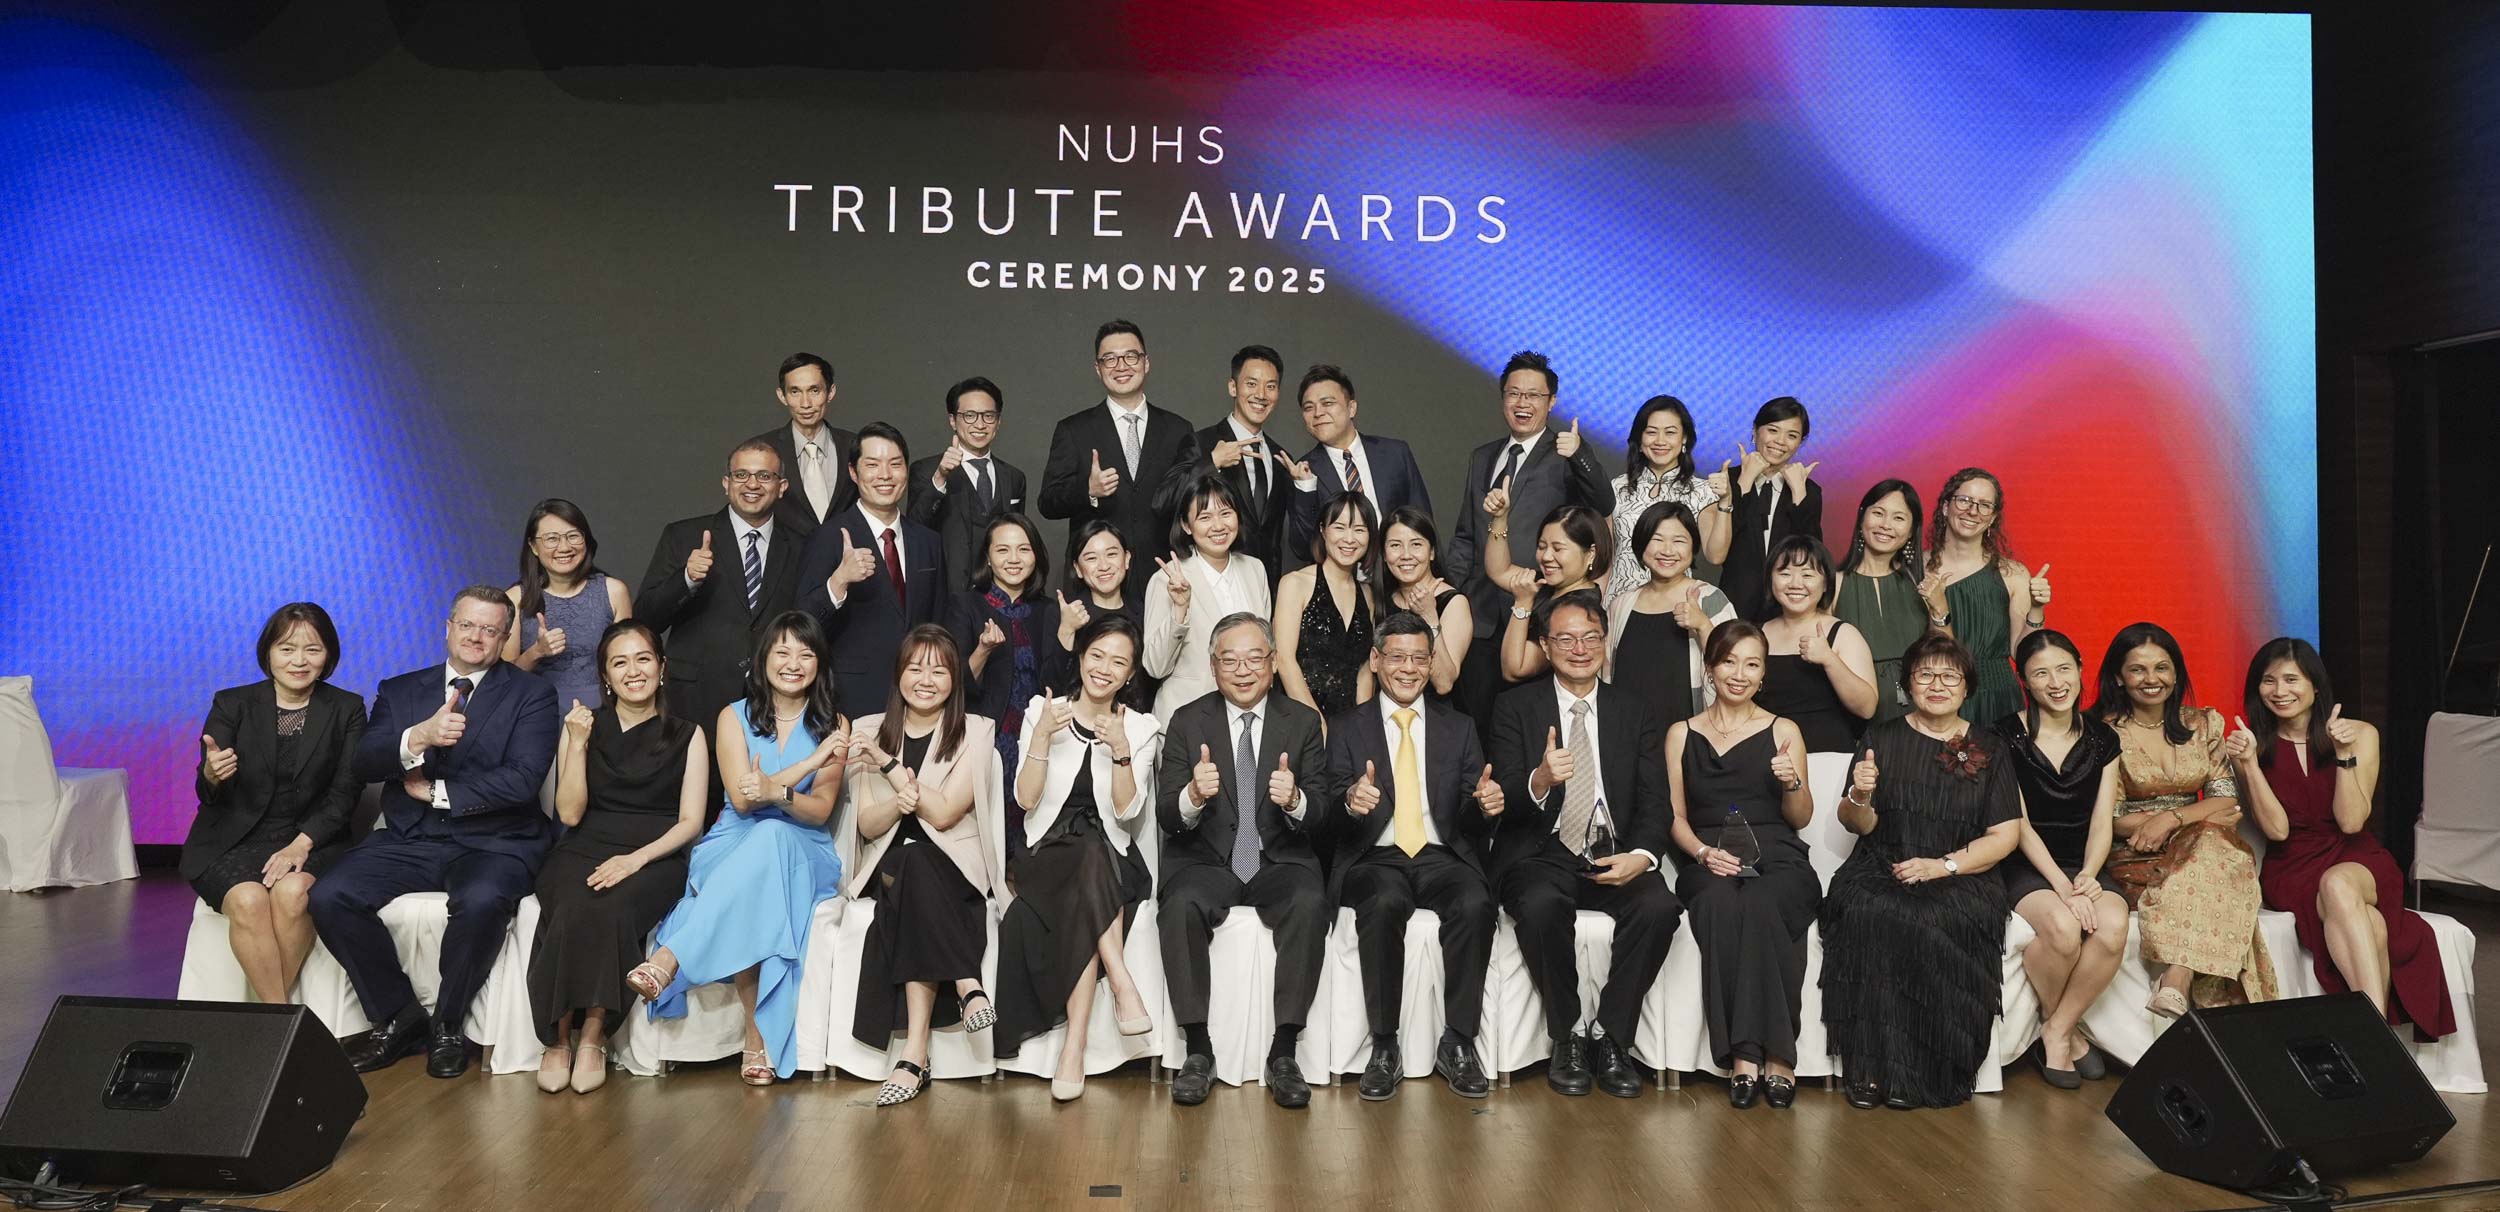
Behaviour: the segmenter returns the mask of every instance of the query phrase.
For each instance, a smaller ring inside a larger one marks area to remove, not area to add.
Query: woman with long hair
[[[552,497],[534,506],[525,523],[519,557],[519,578],[506,592],[514,604],[516,625],[506,632],[503,659],[553,682],[559,705],[569,711],[575,704],[596,709],[602,702],[603,675],[588,644],[600,640],[609,624],[632,617],[631,593],[623,581],[606,575],[594,562],[598,544],[588,519],[574,502]]]
[[[1851,542],[1839,570],[1833,615],[1857,628],[1866,641],[1874,662],[1874,681],[1879,693],[1873,721],[1897,718],[1909,710],[1908,696],[1900,690],[1899,663],[1908,646],[1942,621],[1948,610],[1941,575],[1925,573],[1921,548],[1922,506],[1917,490],[1904,480],[1887,479],[1871,487],[1861,500]]]
[[[1662,722],[1673,725],[1707,705],[1713,690],[1703,646],[1714,628],[1738,617],[1733,607],[1717,589],[1695,576],[1695,561],[1703,543],[1694,513],[1679,501],[1663,501],[1649,506],[1634,526],[1628,539],[1637,549],[1647,580],[1636,589],[1618,592],[1609,603],[1607,680],[1643,701]]]
[[[1432,693],[1446,697],[1453,693],[1474,638],[1472,606],[1467,596],[1443,579],[1437,532],[1429,512],[1412,505],[1393,509],[1383,523],[1383,566],[1391,591],[1389,609],[1410,611],[1426,621],[1433,640]]]
[[[958,1025],[977,1033],[995,1022],[995,1009],[979,984],[985,950],[991,875],[976,801],[996,788],[994,722],[966,710],[966,671],[954,636],[943,627],[924,623],[906,634],[896,658],[895,683],[885,711],[854,722],[847,779],[859,856],[848,892],[854,899],[874,899],[878,907],[864,938],[852,1033],[860,1042],[883,1049],[898,1031],[904,1036],[900,1054],[876,1101],[881,1108],[909,1101],[926,1090],[932,1030]]]
[[[1970,718],[1978,723],[1994,720],[2021,708],[2020,696],[2011,662],[2012,646],[2044,623],[2051,592],[2044,565],[2037,576],[2016,559],[2003,525],[2005,498],[2001,482],[1984,468],[1968,467],[1953,473],[1941,488],[1929,538],[1928,572],[1943,581],[1944,619],[1935,626],[1954,635],[1972,655],[1980,678],[1965,703]]]
[[[767,1085],[794,1072],[799,975],[817,903],[840,893],[841,862],[828,825],[842,793],[841,777],[851,746],[849,723],[838,715],[827,640],[812,614],[791,610],[776,617],[759,636],[745,701],[724,707],[715,719],[715,755],[724,789],[725,809],[691,851],[686,894],[657,929],[651,957],[627,974],[627,984],[648,1001],[650,1018],[683,1017],[692,986],[731,980],[748,1017],[739,1075],[748,1085]]]
[[[2421,916],[2403,907],[2403,874],[2368,826],[2381,755],[2378,729],[2343,715],[2323,659],[2307,640],[2282,636],[2264,644],[2249,663],[2242,716],[2224,746],[2245,790],[2247,805],[2270,844],[2259,878],[2266,906],[2292,915],[2320,985],[2329,992],[2360,990],[2391,1024],[2412,1023],[2418,1037],[2430,1041],[2452,1033],[2456,1026],[2444,965],[2433,930]]]
[[[2176,637],[2157,625],[2139,621],[2114,636],[2101,663],[2092,713],[2113,726],[2120,738],[2119,801],[2112,829],[2119,841],[2104,871],[2136,912],[2140,957],[2160,973],[2147,1009],[2163,1017],[2177,1017],[2190,1009],[2275,999],[2273,966],[2255,920],[2262,900],[2254,855],[2238,832],[2240,789],[2224,752],[2225,728],[2218,712],[2191,705],[2194,690]]]
[[[1322,506],[1309,564],[1283,576],[1276,597],[1278,677],[1284,693],[1330,720],[1371,694],[1372,678],[1368,660],[1379,604],[1380,566],[1378,521],[1368,500],[1359,492],[1345,492]]]
[[[1726,513],[1713,508],[1721,493],[1714,477],[1697,476],[1693,454],[1698,438],[1690,410],[1673,395],[1656,395],[1645,401],[1633,416],[1626,439],[1627,461],[1625,473],[1613,480],[1615,555],[1605,594],[1610,608],[1616,599],[1650,584],[1652,579],[1633,534],[1643,517],[1656,505],[1673,503],[1685,507],[1695,535],[1693,559],[1716,565],[1726,558],[1729,533]]]

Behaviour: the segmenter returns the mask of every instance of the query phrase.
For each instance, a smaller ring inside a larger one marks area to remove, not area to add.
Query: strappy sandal
[[[777,1074],[771,1062],[768,1049],[742,1049],[740,1077],[743,1082],[751,1086],[771,1086],[777,1079]]]
[[[967,1032],[975,1033],[987,1030],[995,1024],[997,1018],[992,999],[983,989],[975,988],[960,999],[964,1007],[962,1023]],[[979,1009],[972,1009],[970,1003],[976,997],[983,1003]]]
[[[893,1106],[908,1102],[920,1096],[928,1088],[928,1075],[925,1066],[908,1060],[896,1060],[894,1070],[899,1073],[909,1073],[918,1080],[907,1088],[890,1078],[878,1089],[875,1105],[880,1108]]]
[[[2175,1019],[2186,1013],[2189,1008],[2188,999],[2184,993],[2172,987],[2165,985],[2157,988],[2148,1003],[2148,1010],[2163,1018]]]
[[[665,971],[654,962],[646,961],[639,964],[626,975],[625,980],[631,990],[648,1002],[657,1002],[673,978],[673,974]]]

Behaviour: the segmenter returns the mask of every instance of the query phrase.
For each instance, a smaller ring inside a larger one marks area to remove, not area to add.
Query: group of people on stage
[[[1106,396],[1058,422],[1038,487],[996,453],[1006,394],[980,377],[946,390],[947,449],[917,460],[892,424],[833,427],[834,370],[812,353],[782,363],[776,389],[790,421],[729,451],[722,509],[668,525],[637,588],[601,572],[590,519],[563,499],[530,511],[512,586],[461,589],[445,622],[445,661],[383,681],[369,705],[329,684],[341,640],[318,604],[280,607],[257,645],[265,680],[217,693],[205,729],[184,877],[221,913],[256,998],[284,1002],[317,935],[344,967],[374,1027],[351,1053],[361,1071],[422,1051],[436,1077],[465,1070],[464,1018],[522,897],[540,902],[527,986],[544,1043],[540,1087],[588,1093],[606,1080],[608,1040],[639,995],[654,1016],[682,1015],[691,987],[730,981],[748,1016],[741,1077],[761,1086],[792,1074],[800,968],[820,900],[873,899],[852,1032],[898,1057],[880,1106],[924,1092],[934,1030],[993,1031],[996,1055],[1055,1046],[1053,1097],[1080,1096],[1096,997],[1129,1036],[1156,1028],[1125,959],[1136,908],[1153,898],[1174,1027],[1185,1042],[1173,1101],[1203,1102],[1214,1066],[1212,933],[1234,906],[1251,906],[1274,936],[1274,1029],[1263,1077],[1281,1106],[1310,1098],[1295,1053],[1339,908],[1352,908],[1373,1048],[1358,1091],[1385,1100],[1399,1086],[1403,933],[1417,908],[1437,915],[1445,975],[1433,1070],[1460,1096],[1490,1090],[1475,1044],[1498,912],[1509,914],[1552,1041],[1551,1087],[1636,1096],[1642,1077],[1626,1049],[1684,914],[1700,947],[1710,1052],[1737,1107],[1793,1102],[1808,929],[1823,932],[1822,1013],[1854,1106],[1941,1106],[1965,1100],[1990,1041],[2007,913],[2033,927],[2022,959],[2041,1006],[2040,1072],[2067,1089],[2107,1068],[2080,1025],[2137,933],[2157,1015],[2276,996],[2257,910],[2290,911],[2326,989],[2357,989],[2425,1037],[2455,1029],[2439,952],[2368,823],[2381,750],[2375,728],[2343,716],[2315,648],[2285,637],[2258,651],[2231,714],[2197,705],[2179,642],[2150,622],[2121,630],[2091,672],[2076,641],[2046,626],[2050,580],[2012,555],[2004,485],[1979,467],[1946,479],[1929,520],[1916,487],[1887,479],[1865,494],[1839,561],[1826,545],[1805,405],[1775,398],[1715,473],[1701,474],[1690,410],[1664,395],[1637,410],[1624,474],[1607,477],[1578,426],[1551,423],[1559,376],[1542,355],[1516,354],[1497,377],[1502,436],[1477,448],[1447,541],[1408,445],[1362,432],[1352,377],[1314,365],[1295,387],[1312,448],[1294,457],[1270,429],[1285,363],[1261,345],[1231,359],[1228,415],[1202,430],[1148,401],[1144,334],[1118,319],[1096,332],[1092,364]],[[449,893],[435,1008],[422,1005],[377,912],[419,889]],[[1612,966],[1583,1029],[1573,931],[1580,909],[1613,918]],[[1857,836],[1847,860],[1819,876],[1810,839],[1818,816]],[[347,836],[360,788],[381,783],[382,827]],[[1061,579],[1027,496],[1043,517],[1066,521]],[[2262,871],[2237,827],[2245,810],[2270,844]],[[981,984],[997,904],[996,989]]]

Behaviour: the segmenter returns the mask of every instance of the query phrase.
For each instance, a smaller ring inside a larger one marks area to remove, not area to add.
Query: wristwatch
[[[1942,861],[1949,875],[1957,876],[1961,873],[1960,868],[1956,860],[1949,854],[1942,857]]]
[[[1126,767],[1131,765],[1133,758],[1129,756],[1114,756],[1111,760],[1114,767]]]
[[[1508,609],[1513,618],[1524,621],[1530,619],[1533,613],[1532,609],[1519,607],[1514,605]]]
[[[2358,759],[2354,756],[2342,756],[2333,759],[2334,765],[2343,769],[2357,769]]]

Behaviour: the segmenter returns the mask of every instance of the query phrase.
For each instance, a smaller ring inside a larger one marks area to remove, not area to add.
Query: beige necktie
[[[810,511],[821,521],[830,499],[823,466],[823,453],[816,442],[805,443],[801,456],[802,485]]]
[[[1402,730],[1393,768],[1396,782],[1393,827],[1393,843],[1409,857],[1416,856],[1427,843],[1424,800],[1414,738],[1415,710],[1401,707],[1391,714]]]

